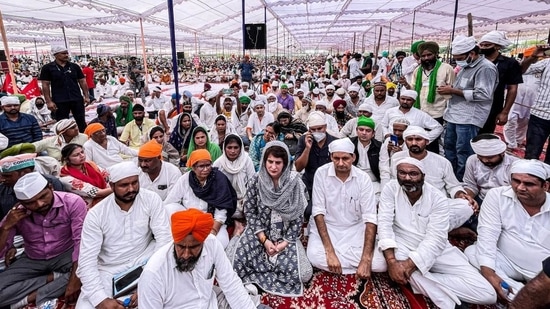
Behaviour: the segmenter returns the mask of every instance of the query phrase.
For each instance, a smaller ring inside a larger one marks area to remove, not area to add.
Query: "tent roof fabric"
[[[382,28],[381,49],[408,48],[412,40],[432,39],[448,43],[452,31],[455,0],[246,0],[245,9],[246,23],[264,23],[264,15],[267,20],[267,43],[270,50],[288,49],[321,51],[336,50],[373,50]],[[50,44],[63,39],[63,26],[72,49],[79,45],[98,43],[133,46],[136,39],[140,39],[140,18],[143,22],[146,45],[169,47],[169,40],[167,4],[165,0],[102,0],[34,0],[16,1],[0,0],[9,42]],[[174,12],[176,23],[176,45],[211,50],[224,48],[238,50],[242,47],[242,2],[237,0],[174,0]],[[489,0],[482,2],[475,0],[459,0],[456,34],[467,34],[467,13],[473,14],[474,35],[478,38],[486,32],[496,29],[506,31],[513,42],[520,33],[522,39],[546,38],[550,16],[550,0]]]

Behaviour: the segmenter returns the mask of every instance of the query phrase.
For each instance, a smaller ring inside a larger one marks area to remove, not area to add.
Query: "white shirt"
[[[274,121],[274,117],[272,113],[266,111],[264,115],[260,121],[257,114],[258,113],[254,112],[249,116],[246,128],[251,128],[253,133],[251,134],[256,135],[263,131],[267,125],[268,124]]]
[[[139,177],[140,187],[150,190],[158,194],[163,201],[164,201],[167,196],[169,191],[173,186],[182,174],[180,170],[176,166],[172,164],[167,162],[161,161],[161,169],[159,174],[153,181],[148,174],[141,171]]]
[[[148,110],[157,111],[159,111],[163,109],[165,103],[170,101],[167,97],[161,94],[159,97],[153,96],[147,101],[146,105]]]
[[[399,107],[399,103],[397,99],[394,98],[387,95],[385,101],[379,105],[374,101],[374,95],[371,95],[364,100],[364,103],[368,104],[371,108],[372,112],[372,116],[371,117],[374,121],[377,128],[380,128],[385,114],[388,109],[396,107]],[[375,137],[378,141],[383,141],[383,138],[385,130],[383,127],[382,129],[376,130]]]
[[[393,154],[390,158],[390,154],[388,152],[388,145],[390,142],[390,138],[384,140],[381,147],[379,157],[379,164],[380,176],[381,188],[383,188],[387,182],[391,179],[391,161]],[[401,151],[409,152],[405,142],[399,146],[403,149]]]
[[[339,135],[339,130],[338,125],[335,118],[332,115],[328,114],[325,113],[326,122],[327,128],[327,133],[336,137],[340,136]]]
[[[108,98],[113,96],[113,92],[112,88],[109,84],[105,83],[103,86],[100,82],[96,86],[95,90],[99,95],[100,97],[104,98]]]
[[[425,181],[439,190],[445,195],[454,199],[455,194],[460,191],[466,192],[454,174],[451,163],[445,157],[428,151],[426,151],[427,155],[421,161],[425,168]],[[410,156],[409,151],[402,151],[392,155],[392,166],[391,170],[393,179],[396,179],[396,164],[402,159]]]
[[[244,287],[241,280],[234,271],[232,266],[225,253],[223,248],[213,235],[209,235],[204,242],[201,254],[194,269],[189,272],[182,272],[177,269],[174,256],[174,244],[169,244],[161,248],[151,257],[140,278],[138,291],[139,307],[143,309],[218,309],[218,304],[216,294],[213,290],[214,279],[216,280],[223,292],[226,299],[232,308],[247,309],[252,309],[256,308]]]
[[[377,182],[376,176],[372,172],[368,157],[368,151],[371,144],[370,142],[367,146],[363,146],[361,142],[359,141],[358,140],[357,148],[359,156],[357,166],[358,168],[368,174],[372,182]]]
[[[413,73],[415,70],[419,65],[419,61],[415,59],[413,55],[404,58],[402,62],[402,73],[405,77],[408,83],[412,83],[412,77]]]
[[[212,127],[212,125],[214,125],[217,115],[216,108],[214,107],[209,103],[204,103],[200,111],[200,118],[204,125],[208,128]]]
[[[465,173],[463,179],[464,187],[472,191],[475,195],[479,195],[480,199],[484,199],[488,191],[493,188],[510,185],[510,170],[512,163],[518,159],[517,157],[505,154],[502,162],[497,166],[490,168],[483,164],[478,158],[476,154],[470,156],[467,160],[465,168]]]
[[[527,274],[531,278],[535,277],[542,269],[541,262],[550,255],[550,193],[546,193],[546,200],[539,213],[531,217],[520,203],[511,187],[506,186],[489,190],[484,200],[479,217],[477,249],[476,255],[480,265],[495,269],[496,254],[498,250],[515,265],[521,269],[523,274]]]
[[[432,266],[448,244],[447,237],[449,226],[449,212],[448,199],[435,188],[426,182],[422,188],[422,197],[412,206],[407,196],[396,180],[392,180],[383,188],[380,198],[378,213],[378,245],[382,251],[391,248],[397,248],[398,244],[410,250],[409,256],[422,274],[428,272]]]
[[[373,190],[373,186],[369,176],[358,168],[353,165],[348,179],[344,182],[337,178],[334,166],[332,162],[319,167],[314,176],[312,199],[312,213],[310,223],[311,227],[309,237],[310,241],[316,241],[320,242],[320,236],[315,223],[314,217],[318,215],[323,215],[332,244],[336,251],[345,252],[347,247],[357,245],[358,240],[354,237],[364,234],[366,223],[376,224],[376,207],[375,196]]]
[[[87,300],[95,307],[106,298],[112,297],[112,285],[110,280],[115,275],[143,263],[159,248],[172,241],[168,217],[162,206],[162,202],[157,194],[145,189],[141,189],[129,211],[122,211],[115,201],[114,193],[108,196],[88,211],[82,231],[79,262],[77,273],[82,282],[82,292],[79,302]]]
[[[416,108],[412,107],[408,112],[404,113],[399,109],[399,106],[388,109],[387,111],[386,111],[382,120],[382,127],[384,135],[392,133],[393,129],[389,127],[394,121],[400,118],[405,118],[409,121],[411,126],[417,126],[431,130],[427,132],[430,143],[436,139],[441,135],[443,131],[443,127],[436,120],[426,113]]]
[[[201,210],[205,212],[208,210],[208,203],[196,196],[190,186],[189,181],[190,172],[188,172],[179,177],[179,178],[170,190],[164,202],[165,205],[171,203],[177,203],[182,205],[186,209],[192,208],[196,208]],[[227,210],[215,209],[214,214],[214,220],[224,223],[227,218]]]
[[[91,139],[85,142],[83,146],[86,156],[87,160],[94,162],[101,167],[106,169],[115,164],[123,161],[122,154],[132,157],[137,157],[137,151],[128,147],[120,142],[115,138],[111,136],[107,135],[107,147],[106,149],[101,146]]]

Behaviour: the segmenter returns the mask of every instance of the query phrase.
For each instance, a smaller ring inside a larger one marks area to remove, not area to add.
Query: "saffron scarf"
[[[438,70],[441,65],[441,61],[437,60],[435,65],[429,77],[429,85],[427,99],[427,103],[434,103],[436,94],[437,84],[437,76]],[[415,89],[418,95],[413,107],[420,108],[420,92],[422,88],[422,67],[419,67],[417,72],[415,85]]]

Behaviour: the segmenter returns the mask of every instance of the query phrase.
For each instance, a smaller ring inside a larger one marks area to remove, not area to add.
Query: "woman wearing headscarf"
[[[198,149],[206,149],[210,153],[212,161],[217,160],[222,154],[220,147],[216,144],[210,141],[207,129],[201,126],[197,126],[193,131],[191,140],[189,144],[188,158],[192,152]]]
[[[151,128],[147,136],[146,142],[154,139],[158,143],[162,145],[162,157],[164,161],[169,162],[179,167],[180,155],[178,150],[171,145],[165,138],[165,132],[163,128],[159,126],[154,126],[156,127]]]
[[[249,156],[245,153],[242,139],[236,134],[230,134],[225,137],[223,154],[213,163],[213,167],[217,168],[228,178],[236,192],[237,196],[237,209],[232,217],[235,221],[235,235],[240,235],[244,228],[244,222],[245,220],[243,210],[244,199],[246,192],[246,185],[249,179],[251,179],[255,173],[255,171],[253,163]]]
[[[307,205],[306,189],[299,174],[293,171],[289,152],[287,146],[278,140],[267,143],[263,153],[260,171],[249,181],[244,208],[247,225],[243,234],[237,241],[237,246],[234,256],[230,256],[235,270],[245,284],[254,284],[268,293],[283,296],[303,296],[303,283],[309,281],[312,276],[312,267],[308,260],[304,249],[299,238],[304,218],[304,211]]]
[[[229,238],[226,226],[227,220],[231,218],[236,209],[237,199],[237,195],[231,183],[225,175],[216,168],[212,168],[212,159],[210,153],[205,149],[199,149],[192,152],[187,161],[187,166],[191,170],[179,178],[164,201],[168,213],[184,209],[197,208],[214,216],[215,223],[211,233],[215,235],[225,248],[229,242]]]
[[[262,151],[268,142],[275,140],[283,141],[284,137],[281,133],[281,129],[279,123],[277,121],[267,124],[265,129],[254,137],[250,144],[249,151],[249,155],[254,165],[255,170],[258,171],[260,167],[260,163],[262,154]]]
[[[211,142],[217,144],[222,150],[223,148],[224,140],[227,135],[236,132],[231,122],[227,120],[226,116],[222,115],[218,115],[215,119],[214,124],[210,130],[210,138]]]
[[[86,160],[86,155],[82,146],[77,144],[68,144],[61,150],[63,166],[60,173],[60,180],[65,186],[68,191],[76,194],[83,198],[87,204],[89,209],[108,195],[112,193],[110,186],[108,186],[109,176],[108,172],[95,164],[94,162]]]
[[[45,151],[48,156],[60,161],[62,157],[61,152],[62,148],[68,144],[71,143],[83,145],[89,138],[84,134],[79,132],[77,125],[74,119],[61,119],[52,128],[56,135],[33,143],[36,152],[39,153]]]
[[[180,166],[185,166],[185,162],[187,161],[188,150],[192,139],[192,134],[197,125],[190,113],[181,113],[176,119],[176,126],[171,134],[168,142],[179,152],[180,156]]]
[[[57,122],[51,118],[51,112],[45,104],[45,100],[41,97],[36,97],[31,99],[29,105],[29,109],[27,113],[35,117],[39,125],[42,130],[46,130],[50,128],[50,126]]]

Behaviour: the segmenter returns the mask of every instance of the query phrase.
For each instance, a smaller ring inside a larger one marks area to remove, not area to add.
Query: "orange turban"
[[[91,135],[101,130],[105,129],[105,128],[102,124],[98,123],[92,123],[87,126],[84,132],[88,137],[89,138],[91,138]]]
[[[202,243],[209,236],[214,224],[214,219],[210,213],[206,213],[195,208],[190,208],[190,209],[173,213],[171,217],[171,229],[173,238],[176,243],[181,241],[190,234],[198,241]]]
[[[207,160],[212,161],[210,153],[205,149],[199,149],[193,151],[187,161],[187,167],[191,168],[195,163],[201,160]]]
[[[156,140],[150,140],[150,141],[146,143],[141,146],[138,153],[138,157],[149,158],[153,158],[161,156],[162,152],[162,145],[157,142]]]
[[[537,47],[535,46],[528,48],[524,50],[523,55],[524,53],[524,57],[531,57],[533,53],[537,50]]]

